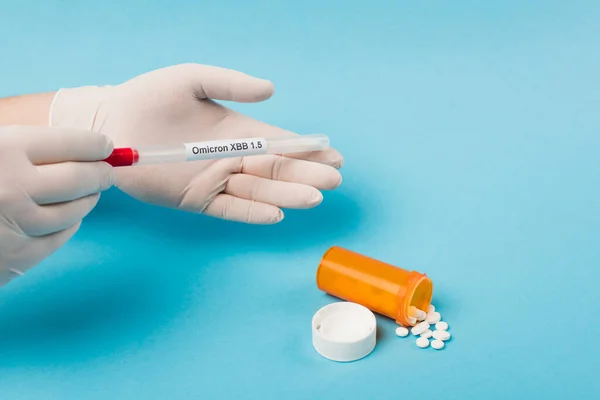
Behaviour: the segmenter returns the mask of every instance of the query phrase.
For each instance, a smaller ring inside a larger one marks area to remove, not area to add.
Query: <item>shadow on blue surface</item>
[[[356,202],[356,196],[351,196],[341,190],[325,194],[326,198],[321,205],[311,210],[285,210],[285,219],[281,224],[266,226],[242,224],[169,209],[159,208],[140,203],[119,192],[114,191],[108,194],[98,208],[98,212],[91,216],[89,222],[97,224],[101,223],[118,224],[125,219],[144,233],[162,237],[164,240],[175,241],[181,246],[197,246],[202,247],[218,245],[226,248],[245,249],[254,248],[258,245],[261,250],[281,249],[282,245],[292,244],[298,249],[351,233],[360,223],[363,217],[363,211]]]
[[[217,268],[229,258],[241,255],[252,257],[253,253],[276,252],[290,253],[316,247],[321,251],[357,230],[365,211],[349,196],[342,191],[327,193],[324,203],[312,210],[286,211],[286,220],[275,226],[254,226],[228,222],[203,216],[155,207],[138,202],[115,190],[105,194],[100,204],[86,220],[83,228],[68,246],[25,277],[12,283],[0,292],[0,367],[69,364],[84,362],[116,352],[129,351],[153,340],[153,336],[166,329],[189,308],[189,303],[211,287],[203,287],[202,274],[211,268]],[[209,307],[202,307],[203,312],[212,312]]]

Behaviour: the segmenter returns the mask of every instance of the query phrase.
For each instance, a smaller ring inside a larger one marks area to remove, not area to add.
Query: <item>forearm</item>
[[[0,126],[12,125],[35,126],[49,126],[49,117],[51,105],[55,95],[55,91],[49,93],[44,93],[12,97],[0,99]]]

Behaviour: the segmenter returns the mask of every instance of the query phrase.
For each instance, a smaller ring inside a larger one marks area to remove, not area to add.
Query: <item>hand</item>
[[[71,127],[102,132],[110,136],[117,147],[168,144],[230,138],[290,136],[294,134],[240,114],[215,102],[210,99],[243,102],[258,102],[268,99],[274,91],[270,82],[230,70],[194,64],[184,64],[154,71],[113,87],[88,87],[60,90],[52,105],[51,126]],[[279,222],[284,217],[280,208],[311,208],[322,202],[321,190],[335,189],[341,182],[341,176],[337,170],[343,163],[342,156],[334,149],[324,151],[283,156],[268,155],[172,164],[118,168],[116,172],[116,186],[137,199],[153,204],[200,213],[231,220],[263,224]]]
[[[83,218],[95,207],[101,192],[112,186],[114,179],[112,167],[105,162],[92,162],[104,159],[111,153],[113,146],[109,138],[99,133],[74,131],[37,127],[0,127],[0,286],[34,266],[66,243],[77,231]]]

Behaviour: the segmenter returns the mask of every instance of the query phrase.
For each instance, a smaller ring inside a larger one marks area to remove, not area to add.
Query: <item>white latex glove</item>
[[[218,104],[210,99],[244,102],[259,102],[267,99],[273,94],[273,86],[270,82],[230,70],[195,64],[184,64],[158,70],[139,76],[120,85],[107,87],[85,87],[60,90],[55,97],[51,112],[51,125],[103,132],[112,138],[116,147],[170,144],[228,138],[288,136],[295,134],[248,117]],[[343,163],[342,156],[334,149],[324,151],[285,156],[268,155],[161,165],[138,166],[116,169],[116,186],[137,199],[150,203],[242,222],[267,224],[279,222],[283,217],[282,208],[311,208],[322,202],[321,190],[335,189],[341,182],[341,176],[337,170]]]
[[[54,252],[69,240],[78,229],[82,220],[96,205],[101,192],[112,186],[114,181],[113,167],[103,162],[93,162],[106,158],[113,149],[112,141],[103,134],[44,127],[0,127],[0,286],[34,266]]]

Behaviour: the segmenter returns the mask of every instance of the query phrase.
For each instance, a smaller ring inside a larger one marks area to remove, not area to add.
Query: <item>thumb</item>
[[[211,66],[196,64],[183,64],[172,68],[180,70],[174,72],[190,82],[197,98],[202,99],[209,98],[217,100],[233,101],[238,102],[247,103],[264,101],[272,96],[274,89],[273,84],[269,81],[251,76],[238,71]]]

